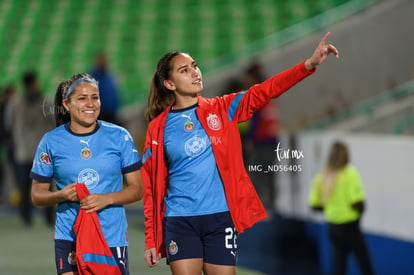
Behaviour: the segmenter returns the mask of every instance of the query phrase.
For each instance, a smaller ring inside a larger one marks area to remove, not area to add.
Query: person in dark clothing
[[[248,129],[244,136],[244,142],[247,154],[247,158],[250,163],[264,167],[275,164],[275,156],[274,151],[277,147],[279,140],[279,132],[280,124],[276,100],[272,99],[262,108],[255,112],[248,126]],[[249,175],[252,179],[255,188],[267,211],[270,213],[274,212],[276,194],[277,190],[276,185],[276,174],[271,172],[266,173],[262,172],[249,172]],[[243,90],[256,84],[263,82],[266,78],[262,65],[258,62],[253,62],[247,68],[243,76],[244,85]]]
[[[102,53],[98,53],[95,58],[95,65],[93,69],[90,73],[91,76],[98,81],[100,89],[101,111],[100,115],[98,119],[117,124],[121,124],[118,117],[119,101],[119,94],[118,86],[116,82],[115,77],[110,73],[108,63],[106,56]]]
[[[20,211],[24,225],[28,227],[32,225],[32,216],[30,194],[31,184],[30,173],[37,144],[40,140],[44,133],[51,129],[53,125],[53,120],[49,117],[45,116],[41,106],[48,106],[47,99],[42,96],[40,86],[35,72],[25,72],[22,78],[23,88],[23,93],[16,98],[12,105],[12,138],[14,155],[17,165],[18,176],[17,181],[21,196]],[[54,224],[54,220],[55,212],[53,207],[49,207],[45,209],[46,223],[51,226]]]
[[[17,170],[17,165],[14,157],[14,153],[12,137],[12,119],[11,114],[13,98],[16,96],[16,88],[12,85],[7,85],[2,91],[0,98],[0,140],[1,144],[0,148],[3,150],[3,154],[1,159],[0,157],[0,179],[4,179],[7,163],[11,166],[12,170],[12,174],[15,178],[16,182],[19,177]],[[0,181],[0,198],[5,195],[4,193],[4,181]]]

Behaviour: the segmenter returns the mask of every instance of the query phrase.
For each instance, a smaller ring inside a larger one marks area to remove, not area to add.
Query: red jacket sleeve
[[[156,248],[156,252],[165,257],[166,253],[163,243],[163,235],[162,220],[164,212],[164,197],[166,193],[166,187],[167,183],[166,179],[167,175],[167,170],[164,162],[163,139],[162,141],[163,129],[163,120],[158,118],[150,123],[148,129],[144,148],[143,161],[143,167],[142,172],[144,184],[144,195],[143,199],[144,203],[145,227],[145,249]],[[166,116],[167,112],[162,113]]]
[[[153,197],[152,193],[153,185],[153,180],[151,176],[151,164],[152,156],[151,141],[150,130],[147,131],[143,156],[143,166],[142,173],[144,185],[144,191],[143,202],[144,206],[145,226],[145,248],[146,250],[150,248],[155,248],[154,231],[154,226]]]
[[[309,71],[305,68],[304,61],[295,66],[280,73],[266,80],[260,84],[257,84],[248,89],[244,94],[242,92],[239,96],[240,101],[237,105],[237,110],[233,119],[239,122],[245,121],[251,118],[254,112],[263,107],[273,98],[279,97],[282,94],[287,91],[293,86],[308,76],[314,73],[316,69]],[[235,104],[234,100],[231,104]],[[235,100],[238,100],[237,96]]]

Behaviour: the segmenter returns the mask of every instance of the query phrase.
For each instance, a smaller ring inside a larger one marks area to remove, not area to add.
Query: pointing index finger
[[[325,43],[330,34],[330,32],[327,32],[320,42],[319,45],[321,46],[325,45]]]

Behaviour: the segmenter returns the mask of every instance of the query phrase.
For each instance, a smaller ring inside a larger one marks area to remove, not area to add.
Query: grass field
[[[0,275],[51,275],[56,274],[56,270],[54,262],[54,257],[53,230],[45,225],[39,211],[36,211],[33,227],[24,229],[18,215],[14,211],[6,210],[7,211],[0,210]],[[133,213],[128,213],[129,225],[129,250],[130,274],[151,274],[155,275],[170,274],[169,268],[165,263],[164,258],[156,268],[149,268],[144,261],[143,257],[144,253],[144,231],[143,216],[138,214],[134,211]],[[238,266],[237,275],[259,275],[261,274]]]

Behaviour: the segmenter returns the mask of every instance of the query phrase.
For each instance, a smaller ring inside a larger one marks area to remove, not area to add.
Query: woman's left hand
[[[111,204],[110,197],[106,194],[92,194],[84,198],[80,203],[80,207],[85,210],[87,210],[86,213],[91,213],[99,210],[104,208],[108,205]]]
[[[328,37],[329,37],[330,33],[329,31],[322,39],[311,57],[305,61],[305,65],[308,70],[310,71],[312,70],[317,66],[323,63],[329,54],[332,53],[337,57],[335,58],[339,58],[339,53],[337,49],[331,44],[325,44]]]

